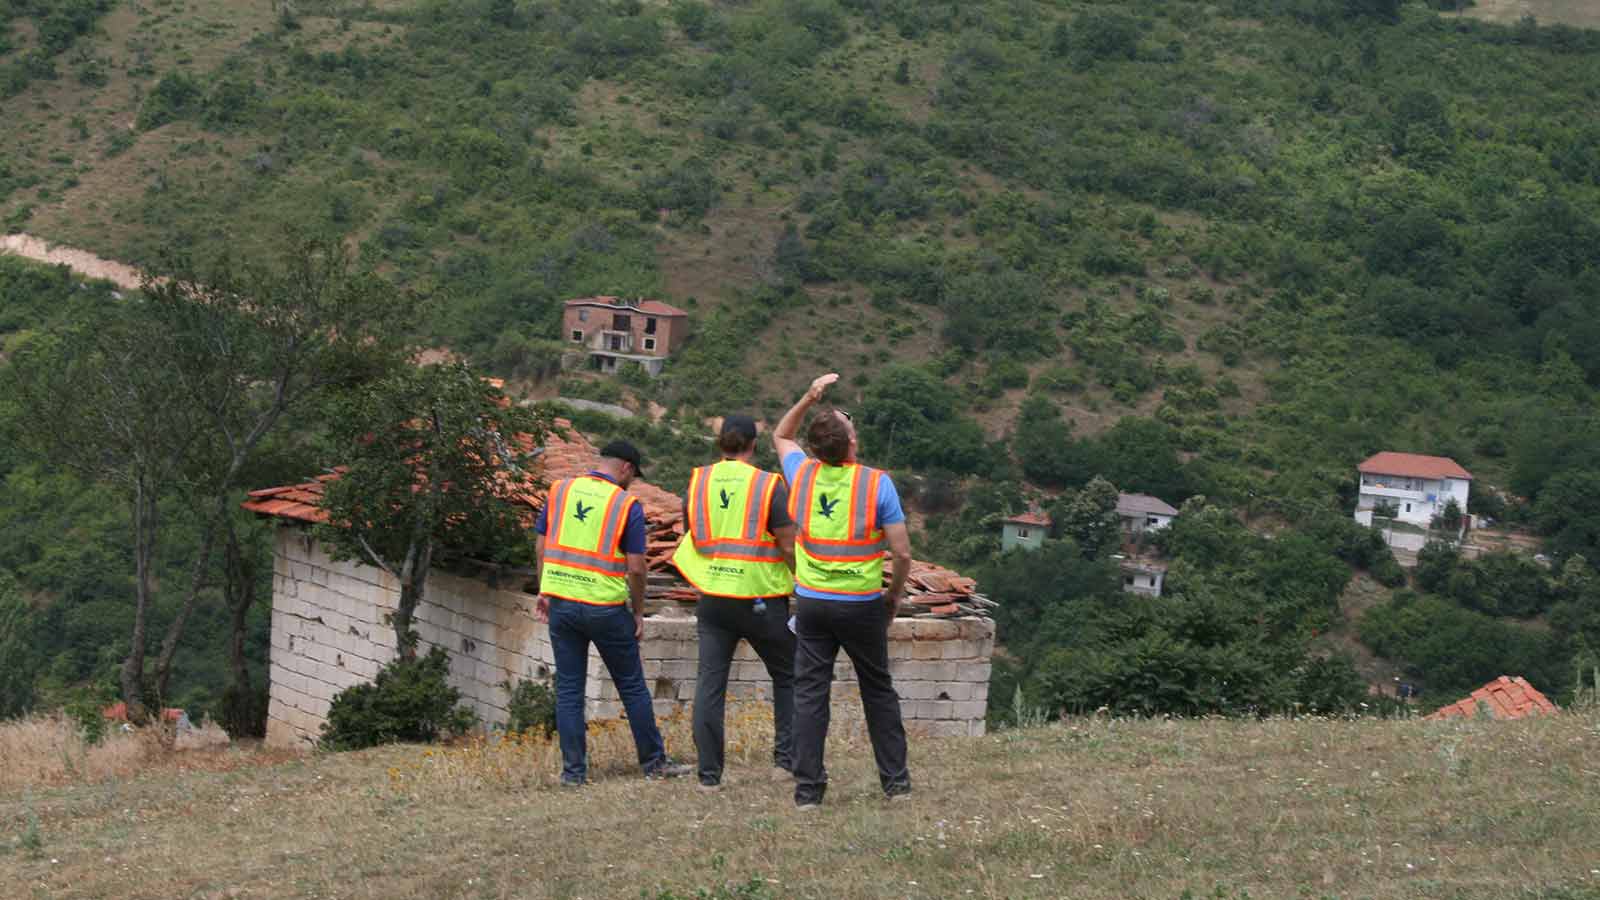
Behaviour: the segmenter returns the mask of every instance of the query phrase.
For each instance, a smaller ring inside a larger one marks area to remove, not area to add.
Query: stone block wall
[[[396,608],[398,582],[381,570],[351,562],[336,562],[300,528],[279,527],[274,552],[268,743],[281,746],[309,746],[318,736],[335,693],[371,679],[395,654],[394,634],[383,618]],[[533,618],[533,597],[521,592],[493,588],[481,580],[436,573],[430,577],[425,600],[417,609],[415,623],[423,651],[441,645],[451,654],[451,680],[486,725],[507,721],[505,682],[552,677],[554,664],[546,626]],[[890,628],[891,665],[908,730],[933,736],[983,734],[994,632],[992,621],[973,618],[954,620],[897,620]],[[641,655],[658,717],[689,709],[694,695],[697,658],[696,623],[692,617],[647,617]],[[770,700],[771,686],[763,665],[746,644],[741,644],[730,677],[729,702]],[[621,717],[621,703],[597,653],[591,650],[586,688],[587,712],[590,719]],[[864,727],[853,670],[841,653],[833,691],[833,719],[838,729]]]

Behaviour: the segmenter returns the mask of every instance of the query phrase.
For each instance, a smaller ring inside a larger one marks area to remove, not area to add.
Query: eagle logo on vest
[[[588,514],[593,511],[594,507],[590,506],[585,506],[582,500],[578,500],[574,514],[577,521],[581,522],[585,522]]]
[[[719,489],[721,509],[727,510],[730,506],[732,496],[724,489]]]
[[[821,494],[819,498],[819,515],[830,520],[840,500],[837,499],[830,500],[827,494]]]

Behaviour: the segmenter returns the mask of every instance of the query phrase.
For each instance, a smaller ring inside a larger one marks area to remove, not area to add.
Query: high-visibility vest
[[[790,512],[798,527],[795,582],[798,586],[820,592],[868,597],[882,593],[884,534],[877,521],[877,494],[884,472],[855,464],[832,466],[808,458],[798,467],[790,493]]]
[[[628,602],[627,561],[621,545],[629,513],[638,500],[628,494],[618,485],[599,477],[587,475],[557,481],[552,485],[546,507],[546,536],[540,591],[546,595],[594,605],[619,605]]]
[[[687,497],[688,531],[674,553],[673,562],[688,581],[705,595],[739,598],[774,597],[789,594],[794,580],[776,539],[769,533],[769,512],[780,477],[737,460],[727,460],[693,470]]]

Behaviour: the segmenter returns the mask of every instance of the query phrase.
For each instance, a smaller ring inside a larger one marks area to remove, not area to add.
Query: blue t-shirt
[[[636,502],[630,510],[623,532],[620,546],[625,554],[642,554],[646,553],[648,527],[642,504]],[[548,503],[545,508],[541,508],[537,514],[534,529],[537,534],[546,536],[548,527],[547,518]],[[616,484],[614,479],[598,471],[590,471],[589,475]]]
[[[906,520],[897,490],[887,472],[879,479],[876,501],[878,525],[882,526],[900,524]],[[797,585],[794,592],[799,596],[814,599],[845,601],[871,601],[879,598],[881,593],[862,596],[816,591]],[[794,480],[800,466],[807,458],[803,452],[791,451],[782,458],[783,474],[793,490]]]

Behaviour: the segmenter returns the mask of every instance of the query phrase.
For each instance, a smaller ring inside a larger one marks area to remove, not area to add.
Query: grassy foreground
[[[848,739],[829,749],[834,781],[827,807],[806,815],[791,809],[787,786],[766,779],[759,728],[735,727],[731,784],[720,794],[704,795],[687,782],[647,783],[625,773],[626,740],[614,730],[596,734],[601,778],[575,792],[550,785],[553,749],[541,742],[476,745],[451,750],[405,747],[244,767],[160,769],[138,778],[7,790],[0,798],[0,893],[7,897],[1006,897],[1600,897],[1600,715],[1590,712],[1520,723],[1387,721],[1078,721],[975,738],[913,743],[914,800],[890,807],[878,795],[867,749]],[[681,755],[691,752],[682,722],[673,722],[669,739]]]

